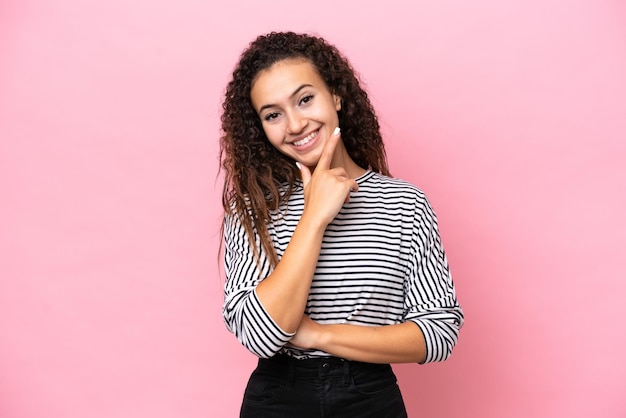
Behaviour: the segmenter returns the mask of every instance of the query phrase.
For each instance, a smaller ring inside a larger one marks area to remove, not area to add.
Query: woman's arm
[[[374,363],[398,363],[423,362],[426,357],[426,346],[424,336],[419,326],[411,321],[400,324],[381,326],[365,326],[345,324],[322,325],[304,315],[297,331],[289,343],[300,348],[311,349],[319,349],[335,356],[351,360]]]
[[[301,166],[304,187],[305,203],[303,214],[281,259],[273,272],[257,286],[256,293],[262,305],[278,326],[287,333],[295,332],[300,322],[306,305],[311,284],[320,252],[325,229],[348,199],[351,191],[359,190],[355,180],[350,178],[343,168],[330,168],[332,159],[340,137],[338,129],[329,139],[323,150],[313,175],[311,175],[308,167]]]
[[[337,131],[327,142],[313,176],[306,166],[301,168],[305,197],[304,211],[281,260],[273,271],[265,254],[261,251],[259,263],[255,262],[250,241],[236,216],[226,216],[224,225],[226,281],[223,314],[228,329],[234,333],[243,345],[259,357],[271,357],[290,340],[299,325],[304,311],[326,228],[349,197],[350,190],[358,190],[358,184],[341,168],[330,168],[335,148],[340,138]]]
[[[429,203],[425,201],[419,216],[415,217],[412,244],[412,257],[405,281],[405,313],[402,323],[382,326],[363,326],[351,324],[319,324],[305,315],[295,335],[289,342],[293,345],[304,348],[315,348],[346,359],[377,363],[418,362],[421,363],[447,360],[458,339],[459,331],[463,324],[464,316],[456,298],[456,293],[450,272],[448,262],[440,238],[436,217]]]

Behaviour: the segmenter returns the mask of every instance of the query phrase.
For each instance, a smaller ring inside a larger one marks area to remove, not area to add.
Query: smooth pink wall
[[[336,2],[332,1],[217,2],[122,0],[104,2],[4,0],[0,7],[0,416],[4,418],[232,417],[237,414],[243,388],[255,361],[224,328],[220,315],[222,273],[216,260],[221,210],[217,160],[221,95],[239,53],[255,35],[271,30],[313,31],[337,44],[361,72],[380,115],[393,174],[416,183],[428,193],[436,209],[467,322],[451,361],[439,365],[396,365],[411,417],[626,417],[625,307],[626,271],[622,260],[626,246],[626,9],[620,1],[597,0]]]

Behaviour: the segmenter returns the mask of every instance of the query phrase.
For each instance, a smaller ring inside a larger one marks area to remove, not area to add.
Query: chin
[[[308,158],[296,159],[299,163],[305,165],[311,169],[315,168],[319,161],[319,157],[314,157],[316,158]]]

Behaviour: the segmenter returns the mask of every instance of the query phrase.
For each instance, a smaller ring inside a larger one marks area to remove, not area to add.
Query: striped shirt
[[[352,324],[368,326],[379,326],[413,321],[420,327],[426,342],[426,362],[442,361],[448,358],[457,341],[463,321],[463,313],[458,303],[446,256],[441,241],[436,217],[424,193],[406,181],[368,171],[357,179],[359,189],[342,208],[326,229],[305,312],[315,321],[324,324]],[[279,352],[299,358],[330,356],[321,350],[302,350],[285,345],[294,334],[285,332],[275,323],[261,303],[256,293],[256,285],[273,271],[256,235],[256,245],[261,257],[257,265],[249,239],[236,216],[226,216],[224,223],[226,280],[223,313],[227,328],[234,333],[243,345],[259,357],[268,358]],[[268,230],[280,261],[303,212],[304,200],[302,184],[298,183],[286,205],[273,215]]]

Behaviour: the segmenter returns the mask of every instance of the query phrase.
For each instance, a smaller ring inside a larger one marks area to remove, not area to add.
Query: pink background
[[[626,186],[626,8],[620,0],[403,1],[227,2],[112,0],[107,2],[2,0],[0,8],[0,417],[7,418],[236,417],[244,385],[256,361],[224,328],[220,311],[223,274],[217,262],[221,209],[217,159],[221,95],[240,51],[258,34],[271,30],[314,31],[338,45],[362,74],[381,119],[393,175],[413,181],[426,191],[435,206],[467,322],[456,350],[447,364],[395,366],[412,417],[626,417],[625,304]]]

